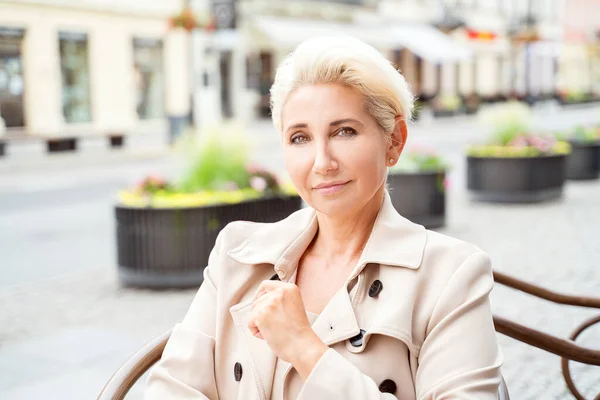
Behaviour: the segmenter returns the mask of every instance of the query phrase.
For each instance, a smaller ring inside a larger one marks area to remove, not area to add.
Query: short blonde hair
[[[282,112],[289,95],[297,88],[308,85],[335,83],[339,83],[354,89],[364,97],[366,109],[377,122],[384,133],[389,134],[395,129],[395,117],[402,116],[406,122],[412,117],[413,103],[413,96],[405,79],[381,53],[366,43],[349,36],[313,37],[301,43],[278,67],[273,85],[270,90],[271,96],[270,102],[273,122],[276,129],[281,133],[283,129]]]

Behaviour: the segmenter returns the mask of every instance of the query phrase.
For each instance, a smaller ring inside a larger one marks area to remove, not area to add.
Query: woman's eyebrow
[[[363,126],[363,124],[356,120],[351,118],[345,118],[347,119],[342,119],[334,121],[330,123],[330,126],[336,126],[341,125],[347,123],[353,123]]]
[[[295,129],[306,128],[309,126],[305,123],[298,123],[290,126],[286,129],[286,133],[287,132],[290,130]]]

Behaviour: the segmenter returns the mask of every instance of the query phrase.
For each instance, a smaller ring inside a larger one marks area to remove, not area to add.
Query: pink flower
[[[517,137],[511,141],[510,146],[522,148],[523,147],[527,147],[529,144],[527,138],[523,136],[519,136]]]
[[[230,181],[223,183],[223,189],[227,191],[234,191],[239,189],[238,185],[234,182]]]
[[[446,176],[444,179],[443,184],[444,189],[447,191],[450,187],[450,181],[449,177]]]
[[[532,145],[542,152],[547,152],[551,150],[553,145],[552,141],[548,139],[539,137],[531,137],[530,141]]]
[[[263,192],[267,187],[267,182],[264,178],[257,176],[255,176],[250,179],[250,186],[254,189],[260,192]]]

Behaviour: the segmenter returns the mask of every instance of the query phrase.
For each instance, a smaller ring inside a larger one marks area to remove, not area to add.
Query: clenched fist
[[[266,341],[269,346],[276,356],[292,364],[302,378],[306,380],[313,368],[324,353],[329,349],[318,337],[310,325],[299,289],[295,284],[277,281],[263,281],[259,287],[254,297],[252,310],[248,327],[255,336]]]

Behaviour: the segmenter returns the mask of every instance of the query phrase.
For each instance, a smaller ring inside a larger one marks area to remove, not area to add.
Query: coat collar
[[[314,237],[318,229],[318,224],[315,210],[311,208],[305,208],[294,213],[284,220],[275,223],[263,225],[258,229],[242,244],[228,252],[229,256],[238,262],[251,265],[268,263],[274,265],[275,270],[281,279],[289,279],[295,270],[298,261]],[[372,231],[358,263],[358,270],[351,275],[357,275],[365,264],[373,263],[415,269],[419,268],[422,260],[426,241],[426,231],[423,226],[413,223],[400,215],[393,206],[389,194],[386,189],[383,203],[377,217]]]

